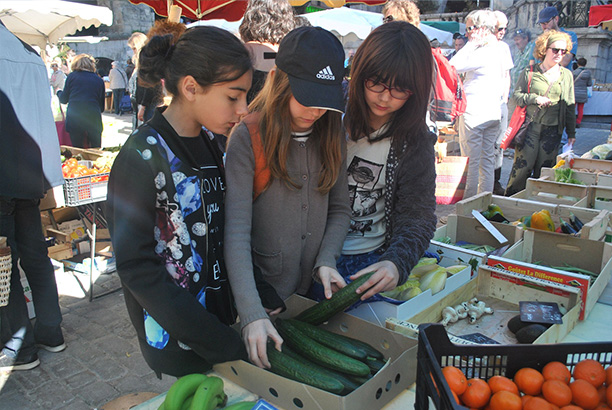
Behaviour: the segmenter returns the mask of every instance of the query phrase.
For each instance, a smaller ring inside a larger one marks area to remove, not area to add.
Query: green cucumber
[[[372,375],[374,375],[383,368],[386,363],[383,361],[370,356],[368,357],[367,357],[365,362],[369,367]]]
[[[304,357],[322,366],[345,373],[358,376],[364,376],[370,373],[370,369],[366,364],[327,347],[310,338],[291,323],[277,318],[276,324],[277,330],[288,346]]]
[[[330,299],[326,299],[307,309],[300,313],[295,319],[314,325],[318,325],[325,322],[338,313],[342,312],[359,300],[362,294],[357,294],[356,290],[368,280],[375,272],[369,272],[359,277],[349,284],[334,294]]]
[[[313,370],[330,376],[341,382],[345,388],[341,394],[342,395],[346,395],[360,387],[360,384],[356,382],[350,378],[346,375],[321,366],[316,364],[301,356],[296,352],[291,349],[285,344],[282,349],[283,353],[284,353],[291,357],[300,362],[307,367],[311,367]]]
[[[267,354],[271,367],[269,370],[281,376],[336,394],[341,394],[344,389],[344,385],[339,381],[331,377],[312,370],[312,368],[304,366],[301,362],[277,350],[272,343],[268,343],[267,348]]]
[[[355,348],[363,349],[369,357],[373,357],[380,360],[384,360],[384,355],[374,347],[367,343],[341,334],[333,333],[334,337],[338,339],[344,341],[344,343],[352,345]]]
[[[335,333],[329,331],[307,323],[293,319],[288,319],[288,321],[294,325],[308,336],[313,339],[326,346],[345,354],[350,357],[363,361],[367,358],[367,351],[361,347],[357,347],[356,345],[351,343],[346,340],[346,337],[342,338],[338,337]]]

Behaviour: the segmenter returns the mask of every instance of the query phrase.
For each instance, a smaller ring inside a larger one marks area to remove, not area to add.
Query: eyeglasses
[[[388,90],[391,96],[396,99],[403,100],[408,100],[413,93],[409,90],[403,90],[398,88],[390,87],[386,85],[376,81],[372,79],[366,79],[365,84],[366,88],[375,93],[382,93]]]
[[[469,32],[479,28],[479,26],[473,25],[471,26],[470,26],[466,28],[466,32]]]
[[[505,31],[507,28],[505,27],[501,27],[497,29],[497,32]]]
[[[394,20],[394,17],[391,15],[389,15],[383,18],[383,24],[386,23],[388,23]]]
[[[566,49],[552,48],[549,47],[548,49],[550,49],[553,53],[554,54],[559,54],[564,55],[568,52],[567,51]]]

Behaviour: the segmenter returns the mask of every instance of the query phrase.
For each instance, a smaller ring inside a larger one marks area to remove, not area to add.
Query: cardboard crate
[[[436,229],[434,236],[437,239],[444,237],[450,238],[452,243],[463,242],[467,242],[479,245],[487,245],[495,247],[499,252],[503,253],[506,248],[521,240],[523,234],[523,230],[513,225],[495,222],[491,221],[491,224],[503,235],[508,239],[507,243],[503,245],[499,243],[495,237],[485,229],[480,222],[471,216],[452,215],[448,215],[447,224]],[[459,246],[453,245],[452,246],[460,249],[464,249]]]
[[[328,330],[364,341],[379,349],[389,361],[381,370],[358,389],[345,396],[339,396],[314,387],[287,379],[241,360],[217,364],[213,368],[215,372],[271,403],[284,409],[329,410],[380,409],[415,382],[416,378],[416,340],[341,312],[320,327]],[[287,310],[280,315],[281,318],[290,318],[317,302],[294,295],[286,300]]]
[[[391,317],[401,319],[409,317],[437,303],[445,297],[469,281],[471,277],[471,266],[466,263],[460,262],[447,256],[443,256],[438,264],[441,266],[447,267],[459,264],[465,264],[466,266],[464,270],[448,277],[443,290],[433,295],[430,289],[425,291],[413,298],[398,305],[382,300],[369,303],[362,303],[358,307],[346,312],[351,315],[368,321],[383,327],[387,318]]]
[[[573,178],[584,183],[586,186],[598,184],[598,175],[593,173],[574,170],[573,173]],[[545,167],[541,169],[540,179],[555,182],[555,169]]]
[[[63,187],[60,185],[46,191],[45,195],[40,201],[39,205],[39,209],[42,211],[48,210],[56,208],[60,208],[65,206],[65,200],[64,196]]]
[[[527,230],[520,245],[509,249],[503,257],[491,256],[486,260],[486,265],[493,266],[558,283],[575,286],[581,290],[582,296],[580,320],[586,318],[593,308],[599,297],[612,277],[612,244],[604,242],[589,240],[567,235],[537,230]],[[549,266],[563,266],[564,262],[598,274],[597,279],[593,280],[588,276],[555,269]]]
[[[525,189],[511,196],[511,198],[525,199],[554,204],[574,205],[582,199],[586,197],[588,192],[587,186],[574,184],[561,183],[540,179],[528,178]]]
[[[567,311],[562,318],[563,324],[555,324],[548,328],[534,343],[539,344],[560,342],[572,330],[579,319],[581,294],[579,289],[571,286],[552,283],[536,278],[488,266],[480,266],[477,277],[433,306],[403,321],[392,319],[386,321],[386,328],[417,338],[419,324],[428,323],[437,323],[441,321],[443,309],[448,306],[456,306],[475,297],[494,309],[494,313],[481,316],[474,324],[469,324],[467,318],[447,325],[448,332],[455,336],[452,341],[458,344],[473,344],[459,337],[462,335],[480,333],[502,344],[517,344],[516,337],[507,328],[506,323],[519,313],[519,302],[526,301],[554,302]]]
[[[54,259],[59,261],[73,257],[72,243],[64,243],[62,244],[55,245],[48,248],[48,254],[49,258]]]
[[[505,217],[511,222],[516,221],[523,217],[545,209],[549,211],[555,226],[559,226],[561,217],[567,222],[569,220],[570,212],[576,215],[585,225],[580,232],[580,237],[595,240],[599,240],[604,237],[609,218],[609,214],[607,211],[595,210],[565,205],[558,205],[524,199],[511,198],[493,195],[489,192],[485,192],[457,203],[456,210],[457,215],[470,216],[473,209],[481,211],[486,209],[492,203],[498,205],[502,210]]]

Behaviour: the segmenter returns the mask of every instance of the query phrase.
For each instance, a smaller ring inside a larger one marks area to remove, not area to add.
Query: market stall
[[[612,90],[605,91],[598,89],[595,86],[592,95],[584,106],[584,115],[593,115],[612,116]]]

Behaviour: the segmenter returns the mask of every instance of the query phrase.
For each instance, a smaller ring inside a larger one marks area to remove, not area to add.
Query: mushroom
[[[486,306],[485,302],[479,300],[476,304],[472,303],[469,304],[468,311],[469,323],[473,324],[473,323],[485,313],[490,314],[494,313],[492,308]],[[471,302],[475,299],[471,299],[473,300],[469,302]]]
[[[463,303],[454,307],[455,311],[457,312],[459,320],[460,319],[464,319],[467,317],[468,307],[467,303],[465,302],[463,302]]]
[[[448,306],[443,309],[442,314],[442,320],[441,324],[444,326],[448,326],[448,323],[452,323],[456,322],[459,318],[459,317],[456,311],[453,307],[449,306]]]

